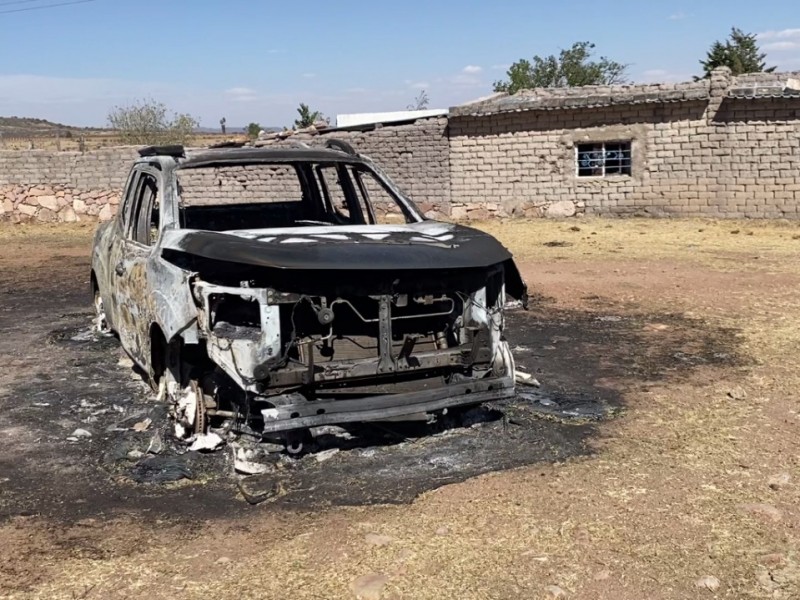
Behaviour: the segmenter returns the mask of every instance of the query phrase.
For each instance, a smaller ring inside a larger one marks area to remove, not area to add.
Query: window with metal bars
[[[630,176],[632,168],[632,145],[630,141],[617,141],[613,142],[595,142],[576,145],[577,177],[602,177],[624,175]]]

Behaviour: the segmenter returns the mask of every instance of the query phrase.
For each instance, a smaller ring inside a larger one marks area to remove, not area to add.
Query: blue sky
[[[598,53],[630,65],[629,74],[635,82],[688,80],[698,72],[698,62],[715,39],[725,39],[732,25],[757,34],[770,62],[783,70],[800,70],[800,2],[724,0],[654,2],[641,0],[481,1],[363,1],[359,0],[283,2],[252,0],[171,0],[151,3],[128,0],[93,0],[35,10],[20,10],[76,0],[0,0],[0,115],[39,117],[69,124],[104,126],[109,108],[146,97],[164,101],[171,109],[199,116],[202,126],[215,127],[223,115],[229,124],[291,125],[301,100],[331,117],[339,113],[404,109],[425,88],[432,108],[455,105],[490,93],[492,84],[514,60],[557,52],[581,39],[595,42]]]

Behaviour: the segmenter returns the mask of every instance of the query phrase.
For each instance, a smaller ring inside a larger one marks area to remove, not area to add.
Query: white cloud
[[[257,99],[258,95],[256,91],[250,88],[244,87],[234,87],[225,91],[225,94],[232,100],[238,102],[251,102]]]
[[[798,41],[779,41],[767,43],[762,45],[761,49],[765,51],[787,51],[796,50],[800,49],[800,40]]]
[[[477,74],[483,71],[483,67],[476,65],[467,65],[462,69],[462,73],[467,74]]]
[[[479,87],[483,86],[484,84],[480,77],[470,74],[461,73],[451,76],[446,79],[446,83],[447,83],[453,86],[468,88]]]
[[[684,12],[680,11],[677,12],[672,14],[668,16],[668,20],[682,20],[686,18],[687,16]]]
[[[771,30],[758,33],[757,37],[763,51],[770,53],[768,60],[769,64],[776,66],[779,71],[796,69],[797,65],[800,64],[800,60],[797,55],[800,50],[800,28],[787,28],[780,30]]]
[[[771,40],[800,39],[800,28],[789,28],[781,30],[771,30],[758,33],[757,36],[760,41]]]

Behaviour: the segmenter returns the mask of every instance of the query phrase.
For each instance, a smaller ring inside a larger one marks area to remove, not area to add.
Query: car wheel
[[[94,327],[97,332],[103,335],[111,335],[112,332],[108,322],[103,300],[99,290],[95,290],[94,295],[94,304],[95,312]]]

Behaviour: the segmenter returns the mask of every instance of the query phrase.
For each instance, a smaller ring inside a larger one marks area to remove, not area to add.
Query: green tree
[[[494,91],[513,94],[522,89],[541,87],[570,87],[601,84],[619,84],[627,82],[627,65],[602,57],[597,60],[590,60],[595,46],[592,42],[576,42],[568,49],[561,50],[560,54],[541,57],[537,55],[530,61],[522,59],[512,64],[507,73],[507,80],[494,82]]]
[[[246,131],[249,138],[253,139],[257,138],[262,129],[262,128],[259,124],[255,122],[251,122],[247,127]]]
[[[297,109],[299,116],[300,117],[294,121],[295,128],[300,129],[308,127],[320,120],[325,119],[321,112],[317,111],[312,111],[306,103],[301,103]]]
[[[737,28],[733,27],[729,36],[725,42],[715,41],[707,52],[706,59],[699,61],[704,71],[704,76],[694,78],[698,80],[709,77],[712,70],[718,67],[725,66],[730,68],[734,76],[745,73],[766,72],[774,72],[775,66],[767,68],[764,60],[767,54],[760,52],[755,34],[747,34]]]
[[[177,144],[187,144],[194,134],[194,130],[198,127],[199,121],[191,115],[184,113],[174,113],[168,118],[168,108],[162,103],[150,100],[140,100],[131,105],[114,107],[108,114],[107,119],[109,126],[117,131],[124,142],[134,145]]]

